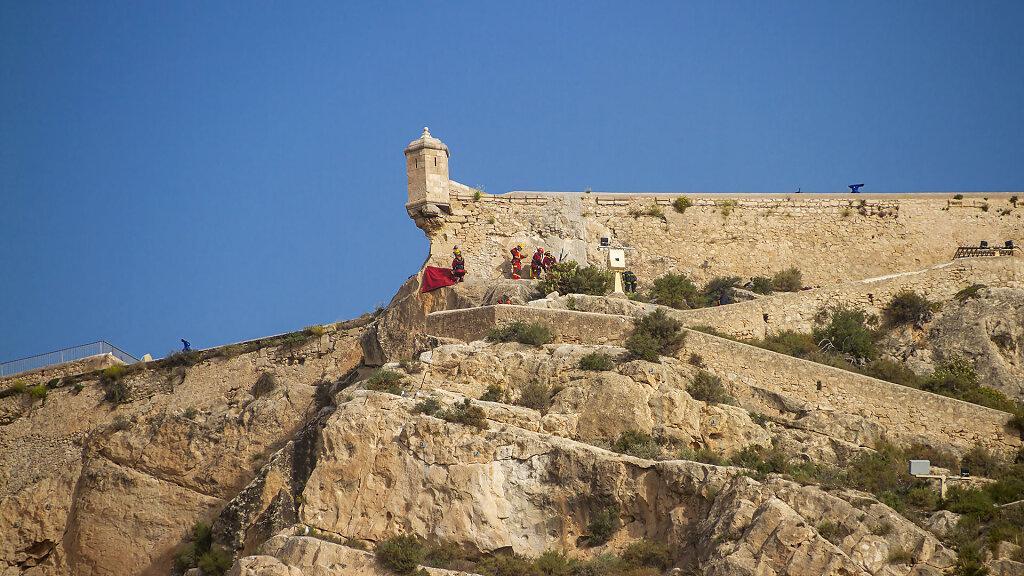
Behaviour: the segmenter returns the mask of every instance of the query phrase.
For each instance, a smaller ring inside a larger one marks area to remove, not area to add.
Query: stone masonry
[[[574,192],[513,192],[497,195],[483,193],[448,179],[448,147],[427,133],[406,149],[409,190],[408,212],[431,242],[428,265],[449,266],[451,249],[461,246],[470,276],[493,278],[509,275],[508,249],[521,241],[530,253],[537,245],[582,263],[603,264],[607,254],[598,248],[600,238],[637,249],[627,255],[627,265],[638,275],[642,287],[666,272],[683,272],[699,284],[719,275],[768,276],[794,265],[800,269],[808,286],[832,284],[925,268],[949,261],[959,245],[977,246],[982,239],[998,245],[1009,239],[1021,244],[1024,210],[1010,201],[1014,193],[971,193],[958,200],[951,194],[688,194],[692,206],[680,213],[671,204],[680,194],[617,194]]]

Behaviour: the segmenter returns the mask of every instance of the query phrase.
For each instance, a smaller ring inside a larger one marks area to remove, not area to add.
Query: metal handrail
[[[954,255],[954,259],[970,257],[1008,256],[1014,255],[1016,247],[1007,248],[1005,247],[958,247]]]
[[[0,363],[0,377],[7,376],[52,365],[81,359],[102,354],[111,354],[115,357],[129,364],[138,362],[138,359],[107,342],[99,341],[46,353]]]

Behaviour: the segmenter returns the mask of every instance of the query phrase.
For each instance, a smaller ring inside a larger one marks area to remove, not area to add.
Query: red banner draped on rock
[[[421,292],[427,292],[438,288],[455,284],[455,281],[452,276],[451,269],[447,268],[433,267],[427,266],[423,275],[423,280]]]

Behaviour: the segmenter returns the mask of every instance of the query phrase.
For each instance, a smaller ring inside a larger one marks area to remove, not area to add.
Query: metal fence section
[[[98,341],[92,343],[59,350],[16,360],[0,363],[0,377],[70,361],[78,360],[92,356],[108,353],[129,364],[136,363],[138,359],[105,341]]]
[[[1009,247],[958,247],[954,255],[954,259],[973,257],[1011,256],[1015,254],[1016,248],[1011,246]]]

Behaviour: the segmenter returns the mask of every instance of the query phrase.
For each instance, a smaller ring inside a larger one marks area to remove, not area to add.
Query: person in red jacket
[[[542,266],[545,271],[550,272],[553,266],[557,261],[553,256],[549,250],[544,252],[544,257],[542,261]]]
[[[543,263],[544,253],[542,248],[537,248],[537,250],[533,256],[531,264],[531,278],[538,278],[543,270]]]
[[[453,252],[452,273],[453,279],[457,282],[463,282],[466,273],[464,260],[459,249],[455,248]]]
[[[512,257],[511,265],[512,271],[512,279],[521,279],[522,260],[524,256],[522,252],[523,248],[523,244],[518,244],[510,250]]]

